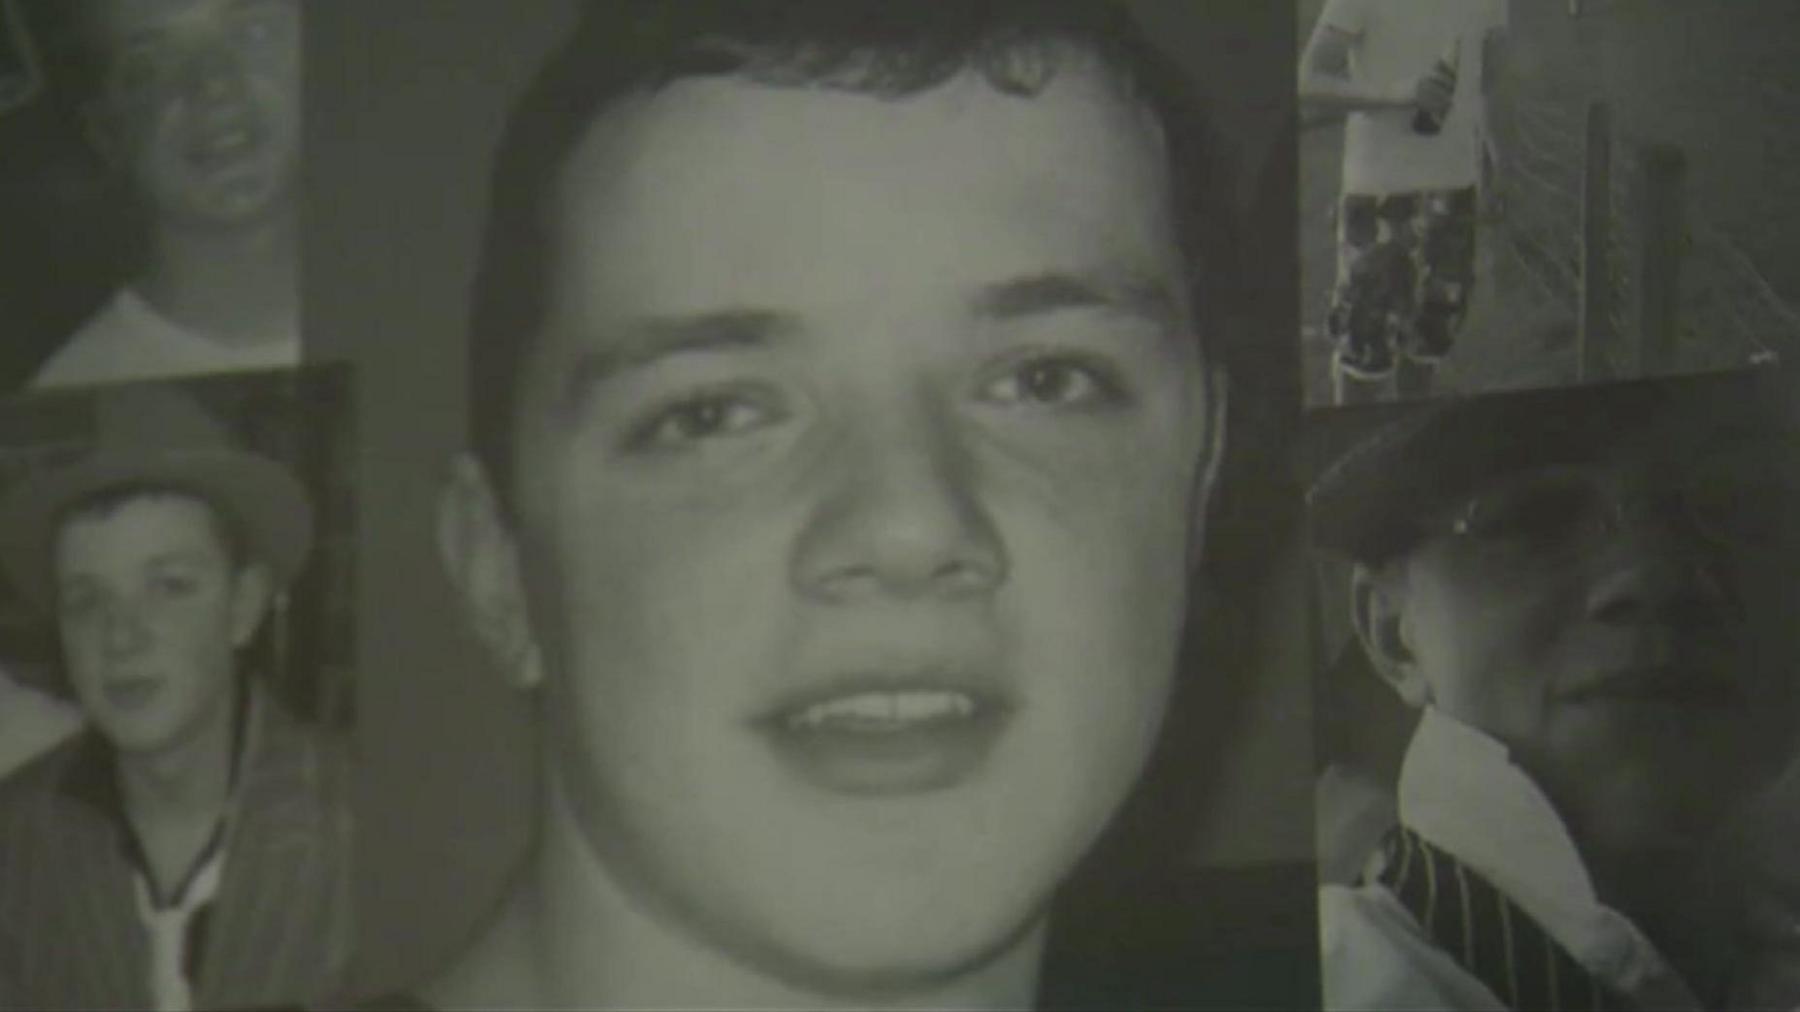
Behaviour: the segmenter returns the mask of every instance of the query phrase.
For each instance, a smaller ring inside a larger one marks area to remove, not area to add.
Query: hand
[[[1414,108],[1435,119],[1442,119],[1448,115],[1455,93],[1457,81],[1455,73],[1440,62],[1434,64],[1431,70],[1414,81],[1411,88],[1411,101]]]

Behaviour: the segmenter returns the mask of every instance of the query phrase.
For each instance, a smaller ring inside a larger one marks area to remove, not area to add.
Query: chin
[[[888,918],[868,916],[867,910],[839,921],[840,929],[803,943],[780,944],[760,954],[763,962],[789,983],[813,991],[848,998],[878,999],[925,995],[949,987],[1014,954],[1019,946],[1033,943],[1032,934],[1044,921],[1035,909],[1022,916],[997,915],[996,911],[971,911],[966,918],[953,909],[939,911],[931,924],[896,926]]]

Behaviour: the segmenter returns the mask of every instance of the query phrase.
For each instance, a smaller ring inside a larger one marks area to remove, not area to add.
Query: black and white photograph
[[[257,372],[189,381],[149,381],[25,395],[0,402],[0,561],[6,580],[0,609],[0,1007],[33,1009],[281,1007],[326,999],[342,986],[351,949],[351,755],[355,684],[352,626],[353,528],[346,451],[355,434],[346,372]]]
[[[1775,0],[1297,0],[1302,354],[1306,403],[1316,406],[1413,399],[1728,369],[1791,360],[1800,350],[1800,275],[1792,243],[1799,211],[1800,132],[1793,129],[1800,98],[1800,7]]]
[[[1798,649],[1792,581],[1800,546],[1800,390],[1791,371],[1760,370],[1317,413],[1308,424],[1319,656],[1319,829],[1324,995],[1327,1008],[1794,1008],[1796,978],[1794,852]]]
[[[301,12],[300,0],[5,0],[0,5],[0,265],[0,390],[35,389],[297,365],[301,357],[299,277]]]
[[[371,410],[367,466],[371,590],[358,845],[360,1000],[380,1007],[1093,1008],[1315,1007],[1318,1001],[1309,768],[1311,671],[1288,626],[1303,580],[1267,560],[1297,537],[1301,495],[1267,456],[1298,418],[1291,346],[1266,336],[1291,330],[1290,14],[1280,5],[1072,2],[431,3],[309,8],[308,56],[344,53],[329,74],[308,63],[308,333],[354,361]]]
[[[1768,1009],[1800,1008],[1800,5],[1786,0],[0,0],[0,1009]]]

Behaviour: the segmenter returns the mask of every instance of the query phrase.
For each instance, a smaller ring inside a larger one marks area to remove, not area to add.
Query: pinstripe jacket
[[[1320,899],[1326,1008],[1525,1009],[1700,1008],[1694,992],[1636,925],[1600,900],[1581,857],[1547,797],[1512,763],[1503,744],[1427,707],[1403,764],[1399,792],[1399,827],[1358,887],[1326,886]]]
[[[247,717],[222,883],[209,913],[204,957],[194,987],[195,1008],[250,1007],[312,1002],[334,991],[348,951],[348,820],[344,749],[285,711],[266,693],[253,691]],[[0,1008],[143,1008],[151,1005],[148,971],[149,944],[135,905],[133,868],[117,809],[105,803],[111,774],[106,745],[92,730],[45,754],[0,784]]]

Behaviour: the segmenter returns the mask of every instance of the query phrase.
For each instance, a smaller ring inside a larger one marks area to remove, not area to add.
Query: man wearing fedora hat
[[[1800,648],[1789,605],[1800,544],[1800,465],[1790,376],[1749,374],[1476,399],[1411,414],[1360,443],[1323,474],[1311,496],[1316,543],[1349,560],[1352,622],[1373,669],[1420,715],[1398,775],[1398,823],[1355,886],[1326,886],[1321,900],[1327,1006],[1339,1008],[1694,1008],[1724,1000],[1735,954],[1718,926],[1731,916],[1708,851],[1774,777],[1792,748],[1793,670]]]
[[[93,447],[76,460],[20,481],[1,505],[0,562],[21,591],[55,617],[68,684],[91,728],[0,782],[0,1004],[9,1007],[243,1007],[311,999],[329,988],[345,946],[346,826],[341,749],[283,709],[239,661],[278,595],[308,557],[313,515],[304,489],[280,463],[236,447],[218,422],[176,388],[127,386],[96,393]]]

